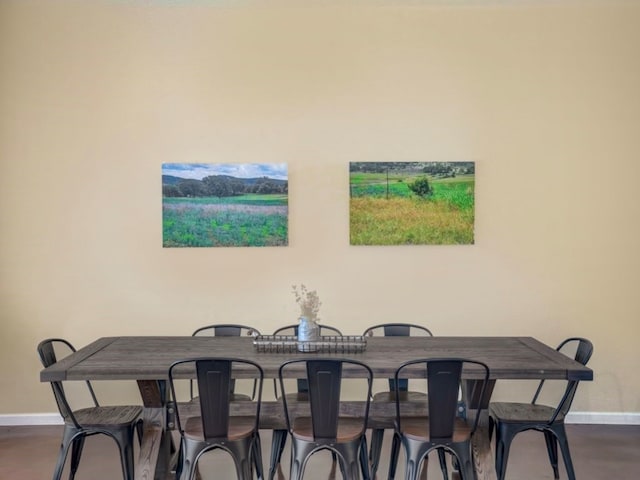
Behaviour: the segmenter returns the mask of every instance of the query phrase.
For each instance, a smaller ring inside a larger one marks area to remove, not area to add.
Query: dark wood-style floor
[[[567,429],[577,478],[583,480],[637,479],[640,474],[640,426],[567,425]],[[51,478],[61,438],[61,426],[42,426],[38,427],[0,427],[0,479],[43,480]],[[553,475],[547,457],[543,437],[538,432],[526,432],[519,435],[513,443],[507,473],[507,480],[527,480],[552,479]],[[88,438],[76,480],[118,480],[122,478],[115,443],[104,436]],[[201,472],[203,479],[235,479],[232,462],[220,450],[211,453],[202,461]],[[323,452],[316,455],[308,465],[305,474],[305,480],[326,480],[331,478],[330,471],[331,461],[328,453]],[[383,448],[384,455],[378,479],[386,478],[390,438],[387,434]],[[265,463],[268,463],[271,438],[270,431],[261,432]],[[437,459],[429,463],[429,479],[441,479]],[[396,478],[403,479],[404,471],[400,466]],[[563,464],[561,470],[561,479],[567,479]],[[284,454],[288,464],[288,447]],[[288,469],[284,466],[285,476]]]

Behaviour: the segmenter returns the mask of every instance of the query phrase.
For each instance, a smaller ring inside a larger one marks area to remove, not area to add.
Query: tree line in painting
[[[417,174],[421,173],[435,177],[447,178],[448,177],[454,177],[457,175],[471,175],[475,174],[475,162],[350,162],[350,172],[385,173],[389,171],[394,172],[404,172],[412,174]]]
[[[226,197],[250,194],[288,194],[288,182],[285,180],[272,179],[268,177],[252,178],[239,178],[227,175],[213,175],[207,176],[200,180],[196,179],[188,179],[167,175],[163,175],[163,196],[168,197]]]
[[[288,242],[288,180],[273,179],[268,177],[252,178],[241,178],[225,175],[211,175],[199,180],[163,175],[163,247],[263,246],[285,246]]]
[[[475,163],[469,162],[351,162],[350,168],[350,240],[352,245],[450,244],[474,244],[474,211]]]

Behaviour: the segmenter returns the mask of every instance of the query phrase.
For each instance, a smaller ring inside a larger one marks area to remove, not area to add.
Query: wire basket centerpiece
[[[359,353],[366,350],[366,338],[362,336],[321,336],[317,340],[307,341],[299,341],[298,337],[291,335],[259,335],[254,338],[253,343],[254,347],[258,352],[267,353],[290,353],[301,352],[305,353],[309,352],[322,353]]]

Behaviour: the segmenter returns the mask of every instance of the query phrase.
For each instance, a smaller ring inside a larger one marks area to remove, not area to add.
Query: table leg
[[[496,470],[488,433],[488,428],[482,426],[477,429],[472,439],[472,447],[473,459],[475,464],[476,476],[477,480],[497,480]]]
[[[480,412],[480,418],[478,422],[478,427],[472,438],[472,453],[476,474],[476,480],[497,480],[496,470],[491,448],[488,430],[488,416],[487,409],[495,384],[495,380],[491,380],[485,389],[484,397],[480,398],[481,392],[482,382],[472,380],[464,381],[462,392],[467,414],[467,421],[471,422],[475,421],[475,416]],[[459,472],[454,472],[458,477],[454,476],[453,478],[459,478]]]
[[[171,455],[171,436],[166,424],[166,386],[164,382],[139,380],[138,385],[144,405],[143,420],[143,435],[139,459],[135,472],[135,480],[165,480],[171,477],[170,459]]]

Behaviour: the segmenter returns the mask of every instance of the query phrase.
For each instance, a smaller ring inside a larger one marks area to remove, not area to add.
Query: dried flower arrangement
[[[296,300],[300,307],[301,311],[301,316],[307,317],[310,320],[315,321],[319,321],[318,313],[321,305],[317,291],[309,291],[305,285],[302,284],[298,287],[297,285],[293,285],[292,290]]]

